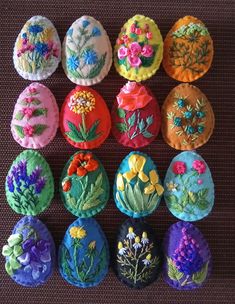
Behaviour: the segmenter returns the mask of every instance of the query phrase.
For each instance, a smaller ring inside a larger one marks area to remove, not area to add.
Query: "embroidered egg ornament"
[[[36,287],[45,283],[51,277],[55,263],[55,246],[53,238],[45,225],[40,220],[35,217],[29,216],[25,216],[18,221],[7,241],[7,244],[2,247],[2,255],[6,258],[5,268],[7,273],[16,283],[28,287]]]
[[[194,221],[199,220],[207,216],[212,210],[214,203],[214,185],[210,170],[204,159],[200,155],[193,151],[187,151],[181,153],[174,157],[167,171],[164,183],[164,198],[168,208],[173,215],[178,218],[185,221]]]
[[[92,17],[88,16],[82,16],[73,23],[68,30],[64,39],[62,51],[62,63],[66,76],[73,82],[80,85],[89,86],[101,82],[108,73],[112,64],[112,47],[108,36],[101,23]]]
[[[209,277],[212,269],[211,254],[208,244],[201,232],[193,224],[186,222],[177,222],[170,227],[165,235],[163,243],[164,258],[163,273],[163,277],[166,283],[170,285],[170,286],[179,290],[190,290],[201,287]]]
[[[163,42],[161,34],[155,22],[151,19],[142,15],[136,15],[131,18],[125,23],[120,32],[114,49],[114,64],[117,71],[120,75],[127,79],[139,82],[147,79],[153,76],[159,68],[163,55]]]
[[[105,140],[108,136],[111,128],[111,119],[109,111],[103,98],[94,90],[89,87],[78,86],[70,92],[65,99],[64,103],[63,103],[60,115],[60,128],[63,135],[68,142],[76,148],[85,149],[93,149],[99,147]]]
[[[117,171],[114,183],[113,192],[115,202],[119,210],[129,216],[135,218],[143,217],[151,214],[159,206],[164,189],[161,184],[156,166],[148,155],[140,152],[131,152],[123,159]]]
[[[27,87],[20,95],[16,103],[14,110],[13,117],[11,123],[11,131],[14,139],[23,147],[27,148],[38,149],[44,147],[51,142],[54,138],[56,134],[59,122],[59,110],[54,96],[50,90],[45,86],[39,83],[34,82]]]
[[[105,170],[103,166],[93,153],[86,151],[79,151],[72,156],[64,167],[61,177],[60,184],[60,192],[61,198],[66,208],[74,215],[82,218],[94,216],[104,208],[109,198],[109,181]]]
[[[180,19],[176,22],[168,33],[164,41],[164,45],[163,66],[167,74],[171,77],[179,81],[186,82],[191,82],[203,76],[208,71],[211,66],[214,54],[213,41],[204,23],[200,20],[192,16],[186,16]]]
[[[34,16],[25,23],[16,40],[14,48],[13,57],[14,65],[19,75],[25,79],[32,80],[42,80],[47,78],[52,75],[57,68],[59,63],[61,59],[61,43],[56,29],[50,20],[45,17],[41,16]]]
[[[39,152],[31,150],[25,150],[19,154],[12,164],[6,178],[5,187],[7,202],[14,211],[20,214],[27,215],[36,215],[48,208],[54,195],[54,179],[50,168],[44,157]]]
[[[71,224],[66,232],[63,240],[59,248],[59,270],[62,277],[70,284],[75,286],[84,288],[97,286],[99,284],[103,281],[108,272],[109,260],[109,249],[107,240],[99,224],[98,224],[94,218],[84,219],[79,218]]]
[[[114,269],[120,281],[130,287],[139,289],[147,286],[156,280],[160,272],[161,261],[160,246],[150,225],[146,223],[143,219],[127,219],[119,228],[115,249]]]
[[[159,105],[152,93],[147,87],[135,82],[128,82],[120,91],[113,106],[112,113],[112,132],[118,142],[125,146],[128,146],[132,148],[139,148],[147,145],[153,141],[159,132],[161,120]]]
[[[213,132],[215,122],[214,113],[210,103],[205,95],[195,86],[188,84],[180,84],[171,90],[164,103],[161,110],[162,120],[161,128],[163,138],[167,144],[176,149],[181,150],[193,150],[205,144],[209,139]]]

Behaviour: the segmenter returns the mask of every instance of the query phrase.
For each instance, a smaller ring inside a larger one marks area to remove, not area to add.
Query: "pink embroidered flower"
[[[198,186],[199,185],[203,184],[203,180],[202,179],[198,179],[197,184],[198,182]]]
[[[118,38],[117,40],[117,44],[120,45],[124,43],[124,41],[122,39]]]
[[[25,118],[29,118],[28,119],[32,117],[34,109],[32,108],[23,108],[22,113],[23,111],[23,114],[27,117]]]
[[[129,64],[133,67],[139,67],[142,63],[139,57],[138,56],[134,56],[130,55],[127,57]]]
[[[34,100],[34,98],[32,97],[26,97],[25,100],[26,103],[32,103]]]
[[[130,28],[131,33],[135,33],[136,26],[134,25],[136,24],[132,24]]]
[[[152,39],[152,32],[147,32],[146,35],[147,39]]]
[[[140,28],[136,28],[135,30],[135,34],[140,35],[141,35],[142,31]]]
[[[186,171],[186,165],[185,163],[180,161],[177,161],[173,163],[173,169],[172,169],[175,174],[184,174]]]
[[[127,43],[129,42],[129,37],[127,35],[123,35],[122,37],[124,42]]]
[[[119,48],[118,51],[118,58],[120,59],[124,59],[128,54],[128,49],[125,47],[123,46]]]
[[[32,137],[34,132],[34,129],[31,125],[27,124],[27,125],[23,127],[23,131],[25,136]]]
[[[199,173],[197,174],[201,174],[205,173],[206,169],[206,165],[205,165],[204,161],[196,160],[193,162],[193,166],[192,164],[193,169],[197,171]]]
[[[36,93],[36,88],[32,87],[30,87],[28,88],[29,92],[29,93],[33,94]]]
[[[131,42],[129,49],[131,53],[132,56],[137,56],[139,55],[141,51],[141,47],[138,42],[133,42],[132,44]]]
[[[152,46],[148,45],[144,45],[141,52],[141,55],[145,57],[151,57],[153,54],[153,50]]]

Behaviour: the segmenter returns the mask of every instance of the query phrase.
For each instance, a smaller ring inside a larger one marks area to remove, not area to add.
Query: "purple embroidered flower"
[[[8,188],[10,192],[14,192],[14,179],[13,174],[11,174],[7,176],[7,182]]]
[[[42,172],[42,167],[38,166],[36,166],[34,170],[32,172],[29,177],[29,183],[30,185],[35,184],[38,180]]]
[[[46,179],[43,175],[42,177],[40,177],[35,185],[35,190],[36,194],[40,194],[46,183]]]
[[[183,236],[180,242],[179,246],[175,251],[173,255],[173,260],[178,270],[186,275],[191,275],[196,272],[200,271],[203,266],[203,260],[200,254],[200,250],[199,245],[187,232],[186,227],[182,228],[182,232]]]

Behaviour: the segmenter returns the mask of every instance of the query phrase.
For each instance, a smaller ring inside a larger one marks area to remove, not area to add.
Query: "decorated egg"
[[[9,205],[17,213],[25,215],[36,215],[48,208],[54,195],[54,179],[50,167],[44,158],[39,152],[31,150],[22,151],[13,162],[7,175],[5,185],[6,197]]]
[[[113,191],[114,199],[119,210],[131,217],[138,218],[149,215],[159,206],[164,189],[161,184],[156,166],[148,155],[140,152],[131,152],[123,159],[119,167],[115,178]]]
[[[27,148],[38,149],[44,147],[53,140],[56,134],[59,122],[59,110],[54,96],[50,90],[45,86],[39,83],[34,82],[27,87],[20,95],[16,103],[14,110],[13,117],[11,123],[11,131],[14,139],[23,147]]]
[[[213,110],[210,103],[205,95],[195,86],[188,84],[180,84],[171,90],[162,107],[161,113],[162,117],[162,135],[166,143],[172,147],[179,150],[193,150],[205,144],[209,139],[213,132],[215,121]]]
[[[84,151],[79,151],[72,156],[64,167],[61,178],[60,185],[60,190],[61,198],[66,208],[74,215],[82,218],[94,216],[104,208],[109,198],[109,181],[105,169],[101,163],[92,152]]]
[[[179,81],[186,82],[191,82],[203,76],[209,69],[212,63],[214,51],[213,46],[213,42],[208,30],[202,21],[192,16],[186,16],[180,19],[176,22],[168,33],[164,41],[164,45],[163,66],[167,74],[171,77]]]
[[[167,171],[164,183],[164,197],[168,208],[173,215],[182,220],[189,221],[194,221],[199,220],[207,216],[212,210],[214,203],[214,185],[209,167],[201,156],[195,152],[189,151],[181,153],[174,157]]]
[[[114,269],[120,281],[130,287],[139,289],[147,286],[156,280],[160,272],[161,264],[160,244],[155,237],[154,232],[149,224],[148,224],[142,219],[128,219],[120,226],[115,247],[115,252]]]
[[[80,85],[90,86],[100,82],[108,73],[112,64],[112,47],[108,35],[99,21],[89,16],[82,16],[73,23],[68,30],[64,39],[62,54],[62,63],[66,76],[73,82]]]
[[[2,247],[2,255],[6,258],[5,268],[9,276],[18,284],[29,287],[36,287],[46,282],[52,274],[55,263],[55,246],[53,238],[45,225],[40,220],[35,217],[29,216],[25,216],[18,221],[7,241],[7,244]]]
[[[60,115],[60,128],[63,135],[68,142],[76,148],[87,149],[91,149],[99,147],[105,140],[108,136],[111,128],[111,119],[109,111],[103,98],[94,90],[88,87],[78,86],[70,92],[65,99],[64,103],[63,103]]]
[[[163,277],[167,284],[174,288],[181,290],[191,290],[202,286],[210,275],[212,266],[211,263],[211,254],[207,242],[201,232],[191,223],[182,221],[174,224],[170,227],[165,235],[163,244],[164,256]]]
[[[116,69],[119,74],[127,79],[139,82],[147,79],[153,76],[159,68],[163,55],[163,42],[161,34],[155,22],[151,19],[142,15],[136,15],[129,19],[123,26],[117,39],[114,51],[114,64]]]
[[[145,146],[151,143],[155,138],[159,132],[161,119],[159,106],[155,98],[149,89],[139,83],[133,82],[128,82],[120,91],[113,106],[112,113],[112,132],[118,142],[125,146],[133,148],[137,148]]]
[[[83,219],[79,218],[71,224],[67,230],[59,248],[59,270],[62,277],[69,283],[77,287],[83,287],[83,288],[96,286],[104,279],[108,271],[109,261],[109,249],[107,240],[99,224],[93,218]]]
[[[13,58],[15,68],[20,76],[25,79],[32,80],[42,80],[47,78],[52,75],[57,68],[59,63],[61,59],[61,43],[56,29],[50,20],[45,17],[41,16],[34,16],[26,22],[19,34],[16,40],[14,49]]]

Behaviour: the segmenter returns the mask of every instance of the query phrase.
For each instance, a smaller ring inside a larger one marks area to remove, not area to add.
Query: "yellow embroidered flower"
[[[151,254],[148,254],[145,259],[142,260],[145,266],[149,266],[151,263],[151,256],[152,258]]]
[[[118,244],[118,248],[119,250],[123,248],[123,245],[121,241],[119,241]]]
[[[91,241],[93,242],[90,242],[88,246],[90,248],[88,249],[94,250],[96,246],[96,241]]]
[[[117,185],[117,189],[120,191],[124,191],[124,182],[123,177],[121,173],[118,173],[117,175],[117,179],[116,183]]]
[[[136,237],[136,233],[135,235],[133,227],[129,227],[128,230],[127,238],[130,240],[134,239]]]
[[[147,182],[149,179],[147,175],[143,172],[144,164],[145,166],[146,159],[145,157],[138,154],[132,154],[129,158],[128,162],[130,170],[130,171],[123,174],[124,178],[129,182],[135,177],[138,176],[139,179],[143,182]]]
[[[151,254],[148,254],[146,257],[147,260],[151,260]]]
[[[118,253],[121,255],[125,254],[126,250],[125,246],[124,248],[123,245],[121,241],[119,241],[118,244]]]
[[[69,232],[70,232],[70,236],[75,239],[75,238],[79,239],[83,239],[86,235],[86,230],[79,226],[75,227],[77,226],[75,226],[71,228]]]
[[[153,193],[155,190],[160,197],[164,191],[164,189],[159,183],[159,177],[156,171],[157,170],[151,170],[149,174],[150,180],[150,184],[146,187],[144,189],[144,193],[148,195],[149,194]]]
[[[95,98],[93,94],[91,92],[87,91],[78,91],[72,95],[68,104],[70,110],[77,114],[86,114],[92,111],[95,107]]]

